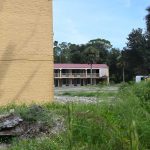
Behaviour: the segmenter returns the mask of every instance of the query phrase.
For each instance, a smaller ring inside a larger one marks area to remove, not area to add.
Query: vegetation
[[[104,150],[102,149],[110,150],[127,150],[150,149],[150,138],[149,140],[150,132],[150,114],[150,82],[144,82],[139,84],[133,84],[135,83],[121,85],[120,90],[115,99],[111,103],[107,100],[103,102],[95,104],[70,104],[47,104],[42,107],[49,112],[54,112],[57,116],[64,116],[65,122],[66,130],[57,135],[50,136],[48,135],[41,137],[29,139],[24,139],[20,140],[18,139],[14,139],[10,148],[10,150],[61,150],[59,149],[66,150],[77,150]],[[28,111],[23,111],[24,110],[24,106],[22,107],[16,107],[20,114],[26,118],[25,112],[28,114]],[[6,108],[9,110],[12,106]],[[4,107],[1,111],[5,111]],[[30,117],[31,121],[35,121],[37,120],[32,120]],[[39,118],[36,119],[40,122]]]
[[[149,75],[150,71],[150,7],[146,9],[148,13],[145,18],[147,27],[146,31],[141,29],[142,28],[134,29],[133,29],[127,38],[127,43],[125,47],[121,50],[117,48],[114,48],[110,42],[109,40],[99,38],[97,39],[90,40],[88,43],[79,45],[70,43],[62,42],[63,43],[58,43],[58,41],[55,41],[54,45],[54,51],[55,63],[89,63],[91,62],[91,58],[92,57],[87,54],[92,52],[94,55],[92,61],[94,63],[105,63],[109,65],[110,71],[110,81],[117,83],[117,82],[124,81],[129,81],[134,79],[136,75]]]
[[[96,91],[98,92],[66,92],[61,95],[67,96],[71,96],[86,97],[95,97],[102,98],[106,97],[110,97],[114,96],[112,97],[116,96],[116,93],[112,92],[100,92]]]

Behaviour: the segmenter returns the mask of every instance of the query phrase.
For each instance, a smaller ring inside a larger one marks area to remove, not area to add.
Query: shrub
[[[139,84],[137,84],[133,87],[133,91],[138,98],[139,96],[140,100],[144,101],[142,102],[149,101],[150,101],[150,81],[148,82],[143,82]]]

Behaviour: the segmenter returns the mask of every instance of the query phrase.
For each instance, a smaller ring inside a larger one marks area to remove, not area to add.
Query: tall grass
[[[59,115],[63,115],[66,120],[66,131],[58,136],[45,139],[41,141],[35,139],[31,140],[23,141],[17,142],[19,143],[14,142],[10,150],[31,150],[31,148],[35,149],[54,150],[107,150],[143,150],[150,149],[150,113],[149,115],[150,109],[149,101],[150,101],[149,93],[150,87],[149,89],[150,82],[145,83],[129,85],[122,86],[116,98],[113,102],[106,102],[94,104],[68,104],[70,105],[49,104],[45,106],[47,109],[52,110]]]
[[[150,142],[149,138],[150,134],[150,117],[147,109],[141,105],[141,98],[136,95],[136,88],[139,86],[143,86],[143,88],[147,87],[147,83],[142,83],[139,85],[129,86],[120,92],[116,101],[112,104],[105,103],[96,105],[86,105],[75,106],[74,127],[73,135],[75,143],[81,143],[86,146],[87,149],[130,149],[134,150],[141,149],[150,149]]]

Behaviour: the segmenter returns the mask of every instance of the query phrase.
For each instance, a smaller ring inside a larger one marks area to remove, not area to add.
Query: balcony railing
[[[58,73],[54,73],[54,77],[60,77],[60,74]]]
[[[87,73],[62,73],[60,77],[60,73],[55,73],[54,76],[56,78],[90,78],[91,76],[91,74],[89,73],[85,74]],[[99,78],[99,73],[92,73],[92,78]]]

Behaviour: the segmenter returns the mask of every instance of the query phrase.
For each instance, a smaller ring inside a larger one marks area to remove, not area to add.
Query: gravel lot
[[[90,87],[88,86],[84,86],[82,87],[64,87],[60,88],[60,87],[55,88],[55,97],[54,97],[56,102],[63,103],[71,102],[75,102],[80,103],[78,102],[85,103],[97,103],[98,100],[100,102],[104,100],[99,98],[97,100],[97,97],[83,97],[73,96],[75,97],[69,96],[63,96],[62,94],[66,92],[97,92],[95,91],[104,92],[116,92],[118,91],[118,87],[116,86],[110,86],[100,87],[102,88],[94,86]],[[107,99],[111,100],[115,97],[110,97]]]
[[[55,102],[64,103],[72,102],[81,103],[96,103],[97,102],[97,98],[95,97],[80,97],[74,96],[76,97],[66,96],[55,96],[54,99],[55,97]]]

